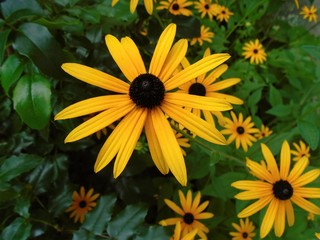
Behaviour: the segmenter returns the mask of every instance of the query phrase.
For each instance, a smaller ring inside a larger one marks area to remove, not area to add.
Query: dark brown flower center
[[[175,3],[172,5],[172,9],[176,11],[178,11],[180,7],[179,8],[179,4]]]
[[[83,200],[79,202],[79,207],[81,208],[85,208],[87,206],[87,202],[84,200]]]
[[[238,126],[236,130],[239,135],[240,133],[240,135],[244,133],[245,131],[243,127],[242,126]]]
[[[291,198],[293,194],[293,189],[291,185],[288,181],[280,180],[273,184],[273,192],[275,197],[281,200],[287,200]]]
[[[258,52],[258,49],[254,49],[253,52],[255,54],[259,53]]]
[[[242,236],[245,240],[246,238],[247,240],[248,234],[247,232],[243,232],[242,235]]]
[[[200,83],[193,83],[189,88],[188,93],[193,95],[204,96],[206,95],[206,89],[204,85]]]
[[[154,107],[159,106],[164,98],[165,90],[164,86],[160,79],[155,76],[151,74],[142,74],[133,80],[133,81],[130,86],[129,91],[129,95],[131,99],[137,106],[141,107],[145,107],[151,109]]]
[[[227,11],[223,10],[220,12],[224,15],[227,13],[225,12]]]
[[[184,222],[187,224],[192,224],[194,220],[194,218],[193,214],[189,213],[186,213],[183,217]]]
[[[207,11],[210,7],[209,4],[205,4],[204,7]]]

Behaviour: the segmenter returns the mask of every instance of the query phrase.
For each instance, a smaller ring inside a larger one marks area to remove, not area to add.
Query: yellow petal
[[[107,95],[109,96],[104,96],[96,97],[81,101],[71,105],[61,111],[55,116],[55,120],[69,119],[94,113],[103,111],[104,110],[114,107],[118,105],[122,106],[130,104],[133,101],[127,96],[129,95]]]
[[[270,196],[263,198],[262,198],[258,200],[241,211],[238,215],[239,218],[243,218],[248,217],[254,214],[262,209],[272,200],[273,196],[271,194]]]
[[[320,208],[314,204],[307,200],[303,198],[298,195],[294,194],[291,198],[292,201],[301,208],[305,210],[314,214],[320,215]]]
[[[275,198],[273,198],[266,212],[261,225],[260,230],[260,237],[263,238],[268,235],[274,223],[279,207],[279,200]]]
[[[94,133],[111,124],[115,121],[117,120],[128,113],[129,111],[133,109],[134,105],[130,104],[131,105],[127,105],[120,107],[122,108],[112,108],[105,111],[91,118],[74,129],[69,133],[65,140],[65,142],[73,142],[88,136]]]
[[[285,207],[285,201],[279,201],[279,205],[277,213],[275,219],[274,226],[274,230],[275,234],[277,237],[281,237],[283,235],[285,228],[285,214],[286,216]]]
[[[189,81],[194,78],[195,78],[204,73],[205,73],[218,66],[230,58],[230,54],[214,54],[200,60],[179,72],[172,77],[164,84],[166,90],[171,90]]]
[[[144,2],[145,8],[149,15],[152,15],[153,11],[153,0],[144,0]]]
[[[236,104],[239,105],[243,104],[243,100],[240,99],[240,98],[230,95],[222,93],[216,92],[209,92],[205,95],[208,97],[218,98],[219,99],[224,100],[232,104]]]
[[[287,217],[287,221],[289,226],[293,226],[295,219],[294,215],[294,211],[291,201],[285,201],[285,209]]]
[[[280,179],[280,177],[278,167],[275,159],[273,154],[270,150],[266,145],[262,143],[261,146],[262,152],[265,160],[266,160],[268,167],[268,168],[272,175],[275,181],[279,181]]]
[[[283,180],[287,180],[288,174],[290,170],[291,157],[290,148],[290,147],[287,141],[284,141],[282,145],[280,157],[280,178]]]
[[[203,202],[195,211],[194,214],[195,216],[199,214],[205,210],[209,204],[209,201],[207,201]]]
[[[185,213],[177,204],[172,201],[168,199],[164,199],[165,202],[168,206],[169,207],[174,211],[180,215],[183,216]]]
[[[174,24],[169,24],[164,30],[159,38],[158,42],[154,51],[153,56],[150,63],[149,73],[150,73],[156,76],[159,76],[160,72],[161,71],[168,54],[173,43],[176,32],[176,25]]]
[[[298,189],[294,189],[294,194],[295,194],[301,197],[306,198],[320,198],[320,188],[296,188]]]
[[[227,71],[228,67],[228,65],[227,64],[223,64],[219,66],[215,69],[206,77],[202,83],[205,85],[210,85],[226,71]]]
[[[292,186],[294,189],[308,184],[312,182],[317,179],[320,175],[320,170],[318,169],[314,169],[302,175],[294,181],[292,181],[290,182]]]
[[[266,191],[268,189],[272,188],[272,185],[268,183],[262,181],[244,180],[239,180],[241,181],[237,181],[231,184],[231,186],[241,190],[251,190],[253,191],[257,189],[262,189]]]
[[[276,182],[273,177],[267,169],[258,163],[251,160],[247,158],[246,164],[249,169],[251,170],[253,175],[262,180],[269,181],[267,182],[272,183]]]
[[[208,212],[204,212],[196,215],[196,219],[208,219],[213,217],[215,215],[213,214]]]
[[[243,200],[248,200],[259,199],[268,196],[272,193],[272,189],[268,188],[270,189],[256,190],[258,189],[254,190],[246,191],[239,193],[234,196],[236,199]]]
[[[129,85],[123,81],[117,78],[103,72],[102,71],[79,64],[75,63],[66,63],[62,65],[62,69],[69,74],[74,77],[89,84],[114,92],[123,93],[128,93],[129,91]]]
[[[299,180],[299,178],[308,165],[309,163],[309,162],[308,158],[304,157],[303,157],[299,160],[298,160],[292,169],[289,175],[287,180],[291,183],[292,182],[296,182],[294,181]]]
[[[193,212],[196,210],[199,205],[201,198],[201,192],[199,191],[196,195],[194,199],[192,204],[191,209],[190,211]]]
[[[228,78],[230,79],[223,80],[215,83],[211,85],[206,88],[208,92],[209,91],[217,91],[225,89],[230,87],[240,82],[240,79],[238,78]]]
[[[131,0],[130,3],[130,12],[133,13],[134,13],[138,4],[138,1],[140,0]]]

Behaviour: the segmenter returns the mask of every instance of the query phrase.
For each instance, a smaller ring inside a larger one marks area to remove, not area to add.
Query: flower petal
[[[294,190],[294,194],[295,194],[303,198],[320,198],[320,188],[295,188]]]
[[[291,201],[285,201],[285,209],[287,217],[287,221],[289,226],[293,226],[295,220],[294,211]]]
[[[272,194],[272,189],[268,189],[266,190],[262,189],[257,190],[257,189],[255,190],[245,191],[237,194],[234,196],[236,199],[243,200],[250,200],[263,198],[267,196]]]
[[[285,228],[285,217],[286,213],[285,208],[285,202],[287,201],[279,201],[279,205],[277,213],[275,219],[274,226],[274,230],[275,234],[277,237],[281,237],[283,235]]]
[[[307,200],[295,194],[291,197],[291,199],[292,201],[301,208],[305,210],[314,214],[320,215],[320,208],[314,204]]]
[[[138,4],[138,1],[140,0],[131,0],[130,3],[130,12],[133,13],[134,13]]]
[[[283,180],[287,180],[288,174],[290,170],[291,157],[290,148],[290,147],[287,141],[284,141],[282,145],[280,157],[280,178]]]
[[[308,158],[304,157],[303,157],[299,160],[298,160],[292,169],[287,179],[287,181],[294,183],[297,180],[299,180],[299,178],[308,165],[309,163],[309,162]]]
[[[153,0],[144,0],[144,2],[145,8],[149,15],[152,15],[153,9]]]
[[[270,172],[264,167],[258,163],[253,161],[248,158],[247,157],[246,163],[247,167],[251,170],[252,174],[253,175],[262,180],[264,180],[270,183],[272,183],[276,182]]]
[[[137,70],[137,71],[139,74],[143,74],[147,72],[139,50],[136,45],[132,39],[128,37],[125,37],[121,39],[121,43],[123,47],[131,61],[134,65]]]
[[[254,214],[264,208],[273,198],[273,196],[271,195],[268,197],[262,198],[258,200],[241,211],[238,215],[239,218],[243,218],[248,217]]]
[[[312,182],[317,179],[320,175],[320,170],[318,169],[313,169],[302,175],[298,178],[291,182],[292,187],[295,189],[302,186],[306,185]]]
[[[179,214],[179,215],[184,216],[185,212],[175,203],[172,201],[168,199],[164,199],[165,202],[168,206],[169,207],[174,211]]]
[[[262,181],[246,180],[239,180],[241,181],[237,181],[231,184],[231,186],[241,190],[249,190],[253,191],[257,189],[262,189],[266,191],[267,190],[273,187],[272,186],[272,185],[268,183]]]
[[[270,150],[266,145],[262,143],[261,145],[262,153],[266,162],[267,162],[268,168],[272,175],[275,181],[279,181],[280,179],[280,177],[278,167],[275,159],[273,154]]]
[[[277,215],[279,207],[279,202],[281,201],[276,198],[273,198],[269,205],[262,222],[260,229],[260,237],[263,238],[268,235],[274,223],[276,215]]]
[[[227,71],[228,67],[228,65],[227,64],[223,64],[219,66],[212,71],[202,82],[204,85],[210,85],[225,72]]]

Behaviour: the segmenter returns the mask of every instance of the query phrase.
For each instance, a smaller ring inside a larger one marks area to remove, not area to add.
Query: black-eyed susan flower
[[[307,6],[303,6],[301,10],[300,14],[304,16],[303,17],[304,19],[308,19],[309,22],[313,22],[311,21],[317,22],[318,18],[317,13],[317,9],[313,4],[309,9]]]
[[[253,135],[258,139],[261,139],[271,135],[273,131],[269,129],[270,128],[262,124],[260,130],[259,128],[259,132]]]
[[[255,123],[251,122],[251,118],[249,115],[244,121],[243,117],[243,113],[239,113],[239,117],[238,118],[232,110],[231,114],[231,118],[233,119],[225,118],[225,121],[224,128],[221,132],[221,133],[226,135],[230,135],[228,139],[227,140],[228,144],[232,143],[235,140],[236,148],[239,149],[241,144],[244,151],[247,152],[249,147],[257,140],[254,136],[253,134],[258,133],[260,129],[254,128],[254,124]]]
[[[261,144],[262,153],[267,165],[266,169],[256,162],[248,159],[246,164],[250,171],[254,173],[258,180],[242,180],[232,183],[233,187],[245,191],[236,195],[235,198],[241,200],[258,200],[241,211],[238,215],[239,218],[246,218],[262,210],[268,205],[260,229],[260,237],[265,238],[273,227],[276,236],[281,237],[284,232],[287,218],[288,225],[293,226],[295,221],[294,214],[293,203],[303,209],[314,214],[320,215],[320,208],[313,203],[307,200],[307,198],[320,198],[320,188],[304,187],[318,178],[320,174],[320,169],[314,169],[302,174],[308,165],[308,160],[305,156],[297,162],[290,171],[291,159],[290,147],[287,141],[284,141],[281,148],[279,168],[272,152],[265,144]]]
[[[187,8],[193,5],[193,3],[192,1],[184,0],[165,0],[159,2],[160,5],[156,8],[159,10],[168,9],[171,14],[176,15],[192,16],[192,11],[189,9]]]
[[[201,12],[201,18],[204,18],[207,14],[209,18],[211,21],[213,18],[213,16],[215,16],[218,14],[219,4],[215,3],[212,3],[212,0],[198,0],[200,1],[195,1],[194,4],[195,9],[197,9],[200,14]]]
[[[186,235],[182,237],[181,234],[182,233],[181,230],[181,223],[179,220],[176,224],[174,232],[174,235],[169,239],[172,240],[193,240],[196,235],[198,230],[197,228],[192,230],[192,231],[187,234]]]
[[[203,74],[196,78],[189,81],[184,84],[179,86],[179,92],[191,95],[213,97],[218,99],[222,99],[232,104],[242,104],[243,102],[242,100],[236,97],[219,91],[226,89],[240,82],[240,78],[229,78],[224,80],[218,81],[222,74],[226,72],[228,68],[227,64],[223,64],[218,67],[208,74]],[[220,111],[213,111],[202,110],[197,108],[192,108],[191,111],[197,116],[201,117],[202,114],[205,120],[214,126],[215,124],[212,114],[213,114],[217,117],[220,124],[224,124],[224,118]],[[181,64],[184,69],[189,67],[190,65],[189,61],[185,57],[181,63]],[[210,50],[211,49],[207,48],[204,54],[204,58],[205,57],[210,55]]]
[[[175,212],[180,215],[180,217],[170,218],[160,221],[159,224],[163,226],[176,225],[179,221],[181,224],[181,237],[183,237],[197,228],[197,234],[203,239],[207,239],[206,233],[210,230],[202,223],[198,220],[212,218],[214,215],[208,212],[203,212],[209,204],[209,201],[205,201],[204,203],[200,204],[201,196],[200,192],[197,193],[194,199],[192,199],[192,191],[190,190],[188,191],[186,197],[179,189],[179,196],[181,207],[172,201],[168,199],[164,200],[167,205]]]
[[[214,33],[210,31],[210,28],[202,25],[200,29],[200,36],[198,37],[192,38],[190,42],[190,45],[195,45],[193,44],[199,43],[200,46],[202,46],[204,42],[208,42],[211,43],[212,41],[213,36],[214,38]]]
[[[242,54],[246,60],[247,59],[250,58],[250,63],[253,64],[261,64],[266,61],[267,54],[266,53],[262,45],[257,38],[254,42],[252,41],[250,41],[244,44],[243,51],[244,51]]]
[[[310,146],[307,146],[301,139],[298,144],[294,142],[293,145],[295,149],[296,150],[291,150],[291,154],[295,156],[293,159],[294,161],[298,161],[300,158],[305,157],[310,158],[310,152],[309,154],[310,148]]]
[[[255,229],[255,227],[252,222],[248,218],[244,219],[246,220],[240,219],[240,224],[234,223],[232,223],[232,226],[238,231],[236,232],[232,232],[228,233],[232,236],[232,240],[253,240],[253,239],[256,234],[254,231]]]
[[[225,138],[219,131],[203,120],[195,116],[182,107],[193,107],[205,110],[220,111],[230,109],[231,105],[224,100],[197,96],[191,96],[187,94],[171,92],[182,84],[218,66],[229,58],[229,54],[214,54],[200,60],[194,64],[173,76],[172,74],[185,56],[187,49],[187,40],[183,39],[179,41],[171,48],[175,37],[176,25],[171,23],[162,33],[156,46],[148,71],[146,69],[139,51],[132,39],[128,37],[122,38],[120,42],[116,37],[108,34],[105,38],[107,46],[111,55],[128,81],[127,82],[96,69],[76,63],[67,63],[62,65],[63,70],[82,81],[115,93],[110,95],[96,97],[81,101],[70,106],[60,112],[55,116],[56,120],[68,119],[98,112],[100,113],[72,130],[66,138],[64,142],[73,142],[88,136],[120,119],[119,123],[112,132],[99,152],[94,168],[95,172],[101,171],[115,156],[114,173],[115,178],[119,176],[127,164],[143,129],[146,135],[150,152],[155,164],[163,174],[167,174],[170,170],[182,185],[186,185],[187,179],[185,162],[177,140],[167,119],[167,115],[176,122],[181,124],[199,137],[216,144],[226,144]]]
[[[234,15],[234,13],[230,11],[227,7],[220,5],[219,5],[217,10],[217,14],[215,15],[218,21],[219,20],[221,22],[226,21],[224,22],[228,22],[231,15]]]
[[[153,5],[155,0],[144,0],[144,2],[145,8],[149,15],[152,15],[153,11]],[[134,13],[137,7],[139,0],[130,0],[130,12],[133,13]],[[112,7],[114,7],[116,3],[118,3],[119,0],[112,0]]]
[[[96,201],[100,194],[96,193],[97,194],[93,194],[94,190],[92,187],[86,194],[85,189],[82,185],[79,193],[76,191],[73,192],[72,201],[71,206],[65,211],[67,212],[71,212],[70,217],[70,218],[74,218],[75,223],[79,221],[82,223],[84,222],[86,214],[93,209],[96,205]]]

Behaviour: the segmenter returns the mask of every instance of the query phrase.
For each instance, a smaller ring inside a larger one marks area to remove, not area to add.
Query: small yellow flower
[[[201,14],[201,18],[204,18],[207,14],[210,20],[214,19],[213,18],[214,15],[215,17],[218,13],[218,10],[220,6],[219,4],[213,3],[212,4],[212,0],[199,0],[198,2],[194,2],[194,6]]]
[[[189,6],[193,5],[193,2],[186,0],[166,0],[164,1],[160,1],[160,6],[157,7],[158,10],[167,9],[168,9],[171,14],[176,15],[192,16],[192,11],[186,7],[191,7]]]
[[[182,238],[181,233],[182,233],[181,230],[181,223],[179,220],[176,224],[174,232],[174,235],[168,240],[193,240],[197,233],[198,229],[196,228],[184,236]]]
[[[262,124],[261,127],[261,128],[258,133],[257,132],[254,136],[258,139],[262,139],[263,138],[271,135],[273,131],[271,130],[266,126]]]
[[[243,50],[244,51],[242,54],[245,58],[246,59],[250,58],[250,63],[253,64],[253,63],[258,64],[262,63],[266,61],[267,54],[266,54],[264,49],[262,45],[257,38],[255,41],[256,42],[250,41],[244,45]]]
[[[228,22],[231,15],[234,15],[234,13],[230,11],[229,10],[227,7],[219,5],[217,11],[216,18],[221,22],[223,21]]]
[[[70,207],[65,211],[67,212],[71,212],[70,217],[70,218],[74,218],[75,223],[79,221],[83,224],[86,214],[93,209],[96,205],[96,199],[101,195],[97,193],[93,195],[94,191],[92,187],[86,194],[85,189],[82,185],[79,193],[76,191],[73,192],[73,200]]]
[[[192,38],[190,42],[190,45],[193,45],[197,43],[198,42],[200,46],[202,46],[204,41],[211,43],[212,41],[213,36],[214,38],[214,33],[210,31],[210,28],[208,27],[206,27],[202,25],[200,31],[200,36],[195,38]]]
[[[317,9],[313,4],[309,9],[307,6],[303,6],[302,9],[300,13],[301,15],[305,15],[303,17],[304,19],[308,19],[309,22],[313,22],[311,21],[317,22],[318,18],[317,13]]]
[[[291,154],[295,156],[293,159],[295,161],[297,161],[301,158],[305,156],[306,157],[309,159],[310,157],[310,152],[309,154],[310,149],[310,146],[306,146],[306,145],[301,139],[299,142],[299,146],[297,143],[293,143],[295,150],[291,150]]]
[[[232,226],[238,231],[236,232],[232,232],[228,233],[232,236],[232,240],[253,240],[253,237],[256,235],[255,231],[254,233],[255,227],[251,221],[247,218],[246,217],[245,221],[242,219],[240,219],[240,225],[235,223],[232,223]]]
[[[152,15],[153,9],[153,2],[157,0],[144,0],[144,2],[145,8],[149,15]],[[133,13],[134,13],[138,4],[139,0],[130,0],[130,12]],[[119,0],[112,0],[112,3],[111,4],[113,8],[117,2],[118,3]]]
[[[159,224],[163,226],[176,225],[179,221],[181,225],[181,238],[185,237],[189,233],[197,229],[197,233],[203,240],[207,239],[206,233],[210,230],[202,223],[198,220],[212,218],[214,215],[208,212],[203,212],[208,205],[210,201],[206,201],[200,205],[201,194],[199,191],[192,202],[192,191],[190,190],[188,191],[186,197],[179,189],[179,197],[182,208],[181,208],[171,200],[167,199],[164,200],[167,205],[174,211],[180,215],[180,217],[170,218],[160,221]]]

